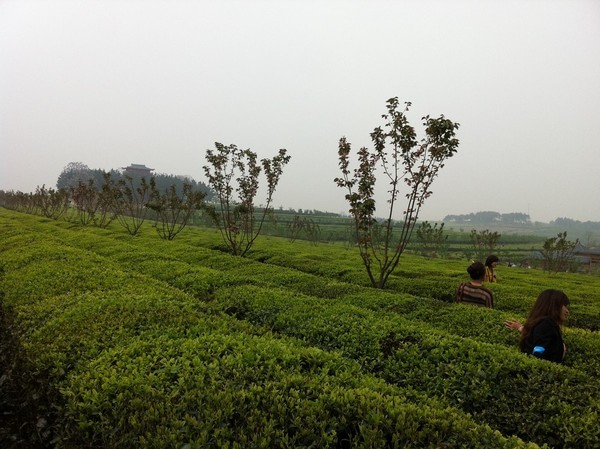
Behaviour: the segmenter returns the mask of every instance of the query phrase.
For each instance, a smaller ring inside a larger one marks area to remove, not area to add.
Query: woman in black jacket
[[[564,344],[560,327],[565,321],[569,313],[569,299],[565,293],[559,290],[548,289],[542,292],[538,297],[525,323],[521,325],[518,321],[509,321],[505,322],[506,327],[517,330],[521,333],[520,348],[522,352],[550,361],[561,363],[566,353],[566,348]]]

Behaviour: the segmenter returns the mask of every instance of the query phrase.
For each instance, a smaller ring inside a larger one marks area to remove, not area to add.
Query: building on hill
[[[591,271],[596,266],[600,266],[600,249],[596,249],[587,247],[578,242],[573,251],[573,255],[576,261],[581,264],[585,271]]]
[[[155,169],[146,167],[144,164],[132,164],[127,167],[122,167],[124,174],[129,176],[136,177],[148,177],[152,176],[152,172]]]
[[[583,245],[579,242],[577,242],[568,258],[569,265],[572,261],[578,266],[578,270],[584,272],[592,272],[597,270],[600,265],[600,248],[590,248]],[[541,250],[535,250],[529,255],[532,259],[540,261],[542,268],[545,264],[544,257]]]

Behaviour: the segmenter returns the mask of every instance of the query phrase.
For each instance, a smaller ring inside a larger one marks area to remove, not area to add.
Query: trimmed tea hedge
[[[518,334],[512,330],[507,330],[503,324],[506,319],[517,318],[524,322],[525,317],[517,317],[502,311],[449,303],[442,303],[436,300],[426,298],[375,291],[357,293],[340,297],[347,303],[379,312],[382,316],[393,315],[398,315],[406,319],[423,322],[439,330],[462,337],[467,337],[481,342],[504,345],[513,348],[518,347]],[[587,373],[593,378],[600,378],[600,333],[566,326],[565,331],[565,340],[568,346],[568,351],[563,365],[574,368]]]
[[[506,439],[488,427],[554,447],[598,447],[598,333],[566,328],[569,356],[564,367],[522,356],[516,348],[516,336],[502,328],[502,321],[527,309],[542,285],[533,281],[518,291],[503,283],[493,286],[501,304],[529,301],[529,305],[490,311],[431,300],[462,279],[460,273],[449,268],[412,271],[405,264],[392,281],[393,289],[414,289],[413,295],[374,291],[354,282],[355,269],[346,261],[333,270],[336,250],[331,247],[311,266],[284,267],[286,258],[273,256],[277,250],[261,249],[256,261],[232,257],[197,245],[190,237],[167,243],[153,238],[134,238],[107,230],[76,227],[70,224],[0,212],[0,234],[2,311],[17,347],[23,386],[29,389],[29,404],[52,422],[59,447],[162,447],[177,443],[187,447],[284,446],[352,447],[409,446],[411,440],[416,447],[481,447],[473,435],[481,431],[489,447],[511,447],[523,444],[515,438]],[[216,370],[197,380],[189,360],[205,346],[220,348],[231,338],[244,342],[232,352],[241,358],[221,363],[221,352],[211,352]],[[215,404],[241,403],[234,411],[253,419],[209,420],[195,407],[199,397],[207,400],[206,417],[219,415]],[[592,315],[597,304],[588,297],[591,287],[581,287],[582,294],[572,295],[574,317],[580,309]],[[254,364],[273,366],[277,376],[258,370],[253,383],[236,369]],[[306,368],[305,351],[327,368],[317,372]],[[277,351],[300,359],[298,368],[279,357]],[[553,278],[572,288],[579,287],[572,276]],[[385,417],[405,416],[402,431]],[[129,394],[121,379],[130,379],[134,394]],[[293,401],[280,392],[300,390]],[[286,418],[272,417],[274,403]],[[293,260],[309,264],[309,253]],[[456,422],[452,429],[441,425],[442,420]],[[207,439],[209,434],[223,436],[219,441]],[[235,391],[222,395],[223,385]],[[306,345],[337,353],[328,354]],[[285,427],[291,419],[299,425]],[[464,414],[472,414],[478,424]]]
[[[478,420],[489,424],[507,435],[515,434],[525,439],[560,447],[596,447],[600,442],[600,428],[596,426],[600,404],[596,392],[599,386],[598,381],[577,370],[528,357],[513,349],[477,342],[467,338],[459,338],[395,316],[385,317],[338,300],[321,300],[279,290],[254,287],[233,287],[216,292],[215,306],[226,312],[281,333],[299,338],[326,350],[339,350],[347,357],[357,360],[368,370],[396,385],[421,391],[431,396],[442,398],[472,414]]]
[[[523,447],[523,443],[515,438],[505,439],[488,427],[475,425],[467,416],[445,409],[410,403],[398,395],[398,391],[378,380],[362,375],[356,366],[339,357],[310,348],[302,348],[284,341],[235,333],[208,333],[200,329],[184,339],[161,335],[144,335],[106,352],[91,363],[86,371],[73,375],[67,393],[66,424],[60,431],[65,437],[65,447],[144,447],[153,448],[176,447],[261,447],[268,448],[311,447],[482,447]]]
[[[270,336],[265,330],[214,312],[193,297],[150,277],[123,271],[109,259],[64,245],[49,235],[27,231],[12,232],[4,225],[0,240],[2,266],[0,282],[1,306],[5,324],[17,345],[11,382],[18,382],[25,395],[20,399],[31,408],[31,421],[22,423],[20,439],[14,441],[16,448],[28,440],[58,448],[109,447],[405,447],[536,447],[475,423],[469,416],[440,402],[411,394],[362,373],[358,363],[308,346],[301,341]]]

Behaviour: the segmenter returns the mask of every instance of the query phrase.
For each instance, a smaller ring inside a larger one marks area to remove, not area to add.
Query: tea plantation
[[[134,238],[117,228],[99,229],[0,209],[1,400],[0,446],[4,448],[397,448],[600,448],[600,278],[596,276],[499,267],[494,311],[452,303],[455,287],[466,278],[466,261],[431,259],[405,254],[387,290],[371,289],[357,252],[342,245],[318,245],[264,236],[245,259],[220,252],[219,234],[209,229],[189,228],[173,241],[160,240],[150,225]],[[562,366],[520,354],[516,334],[503,327],[506,318],[524,319],[536,296],[546,288],[563,289],[571,299],[571,315],[563,332],[569,350]]]

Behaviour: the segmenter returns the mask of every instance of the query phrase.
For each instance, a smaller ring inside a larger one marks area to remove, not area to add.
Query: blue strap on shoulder
[[[541,346],[536,346],[533,348],[532,355],[537,356],[541,356],[544,354],[545,350],[545,348]]]

